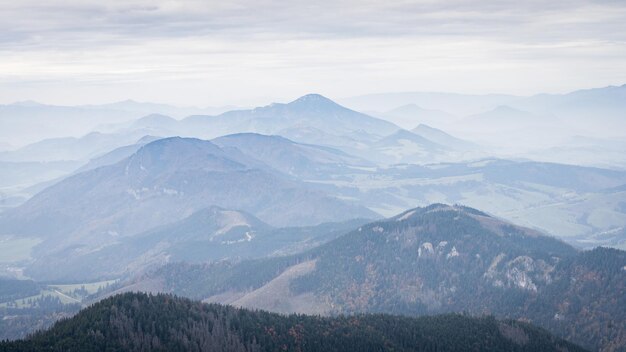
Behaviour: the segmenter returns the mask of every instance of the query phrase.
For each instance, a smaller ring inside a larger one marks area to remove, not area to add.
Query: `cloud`
[[[287,2],[273,0],[249,1],[120,1],[116,0],[104,2],[66,1],[27,1],[0,4],[0,14],[3,19],[3,32],[18,34],[13,37],[5,35],[5,41],[23,42],[25,38],[37,38],[62,39],[97,33],[119,39],[173,37],[217,34],[234,36],[261,33],[292,37],[312,36],[319,37],[421,36],[426,35],[473,35],[501,37],[517,33],[542,41],[552,36],[559,40],[582,34],[604,37],[608,36],[625,38],[624,32],[609,29],[623,29],[626,7],[618,2],[568,1],[526,1],[319,1],[315,2],[298,0]]]
[[[564,90],[576,85],[587,87],[626,78],[626,5],[617,1],[393,1],[185,1],[24,1],[0,3],[0,91],[7,98],[59,99],[50,87],[62,86],[68,91],[90,93],[73,94],[76,98],[103,100],[129,97],[155,99],[172,98],[169,88],[184,89],[184,85],[206,90],[208,94],[174,98],[185,103],[252,97],[255,89],[270,91],[273,95],[284,96],[316,89],[344,96],[382,89],[481,91],[492,90],[525,93],[535,90]],[[528,78],[541,73],[541,85]]]

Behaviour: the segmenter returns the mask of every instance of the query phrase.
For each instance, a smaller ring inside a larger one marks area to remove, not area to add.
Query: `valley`
[[[0,2],[0,352],[288,352],[409,352],[626,352],[626,1],[348,0],[340,1],[26,0]]]
[[[217,303],[286,314],[297,313],[329,317],[378,313],[416,316],[460,313],[528,322],[591,350],[619,351],[626,342],[623,305],[625,283],[626,171],[618,167],[607,168],[504,157],[485,146],[420,123],[411,132],[389,122],[344,107],[320,95],[309,94],[291,102],[209,116],[195,115],[180,119],[154,114],[77,138],[53,138],[0,154],[10,168],[4,182],[14,190],[6,194],[0,217],[0,270],[7,290],[0,301],[2,338],[17,339],[98,303],[131,292],[165,293],[213,304]]]

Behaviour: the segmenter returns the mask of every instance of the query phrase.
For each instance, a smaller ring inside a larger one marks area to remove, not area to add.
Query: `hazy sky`
[[[396,91],[445,91],[475,93],[496,92],[518,94],[565,91],[626,83],[626,1],[388,1],[292,1],[263,0],[177,1],[109,0],[105,1],[3,0],[0,4],[0,103],[29,99],[60,104],[97,103],[131,99],[189,105],[250,105],[275,99],[284,101],[309,92],[317,92],[336,98],[369,93]]]

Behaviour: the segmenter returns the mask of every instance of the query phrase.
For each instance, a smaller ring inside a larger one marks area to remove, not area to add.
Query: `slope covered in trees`
[[[395,217],[367,224],[329,243],[295,256],[246,261],[234,264],[225,262],[206,265],[169,264],[153,274],[152,280],[159,279],[164,291],[214,302],[229,303],[281,312],[312,312],[320,314],[383,313],[416,315],[467,312],[474,314],[492,314],[500,318],[525,319],[556,334],[586,347],[607,351],[621,351],[626,345],[626,251],[600,248],[582,253],[558,240],[529,229],[516,226],[471,208],[437,204],[428,207],[409,210]]]
[[[38,333],[26,340],[0,343],[0,351],[229,351],[392,351],[582,351],[582,349],[566,341],[553,337],[545,331],[524,323],[512,321],[499,321],[491,317],[474,318],[460,315],[450,315],[416,318],[381,315],[342,316],[333,318],[299,315],[286,316],[260,311],[245,310],[214,304],[206,304],[163,294],[155,296],[135,293],[128,293],[106,299],[82,311],[73,318],[61,321],[47,331]]]

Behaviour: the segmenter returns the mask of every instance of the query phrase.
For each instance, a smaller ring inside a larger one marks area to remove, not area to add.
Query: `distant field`
[[[73,298],[55,290],[46,289],[41,291],[38,295],[35,295],[15,300],[11,303],[15,303],[17,308],[30,308],[29,300],[34,300],[48,296],[57,297],[61,300],[62,303],[67,304],[76,303],[80,303],[80,300]],[[8,307],[8,302],[0,304],[0,308],[4,307]]]
[[[626,196],[626,192],[617,190],[592,192],[578,191],[573,189],[526,181],[503,183],[486,180],[482,173],[478,172],[473,174],[432,178],[413,177],[409,175],[398,179],[388,175],[354,175],[348,179],[311,181],[326,186],[336,195],[361,202],[370,209],[384,216],[393,216],[409,208],[438,202],[452,204],[457,203],[473,207],[510,221],[516,224],[533,228],[568,241],[577,243],[582,246],[608,245],[624,248],[624,244],[614,244],[594,241],[584,242],[579,239],[592,239],[597,235],[617,228],[626,227],[626,210],[621,206]]]
[[[28,259],[30,258],[32,248],[41,242],[41,239],[31,238],[20,238],[13,236],[0,236],[0,263],[5,263],[18,261]]]
[[[54,285],[49,285],[49,287],[57,290],[65,294],[70,294],[73,290],[84,288],[90,295],[98,291],[98,289],[106,287],[106,286],[114,283],[118,280],[109,280],[107,281],[103,281],[90,283],[70,284],[62,285],[64,284]]]
[[[17,308],[26,308],[30,307],[28,300],[34,300],[48,296],[59,298],[63,304],[81,303],[83,297],[73,297],[73,291],[83,288],[90,294],[97,292],[99,288],[103,288],[110,284],[116,283],[116,280],[107,280],[109,281],[104,281],[88,283],[48,285],[45,289],[41,290],[39,294],[28,297],[18,299],[10,303],[15,303]],[[7,307],[9,302],[0,303],[0,308]]]

